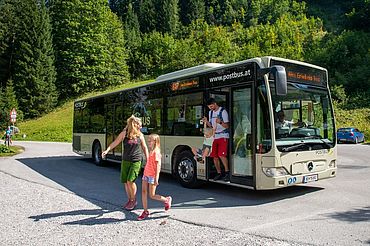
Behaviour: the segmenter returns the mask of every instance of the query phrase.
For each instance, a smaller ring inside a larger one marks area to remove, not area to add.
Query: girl
[[[165,197],[155,194],[156,188],[159,184],[159,175],[161,168],[160,140],[159,136],[156,134],[151,134],[148,138],[148,142],[150,150],[149,158],[146,164],[142,180],[142,201],[144,210],[137,220],[143,220],[149,216],[147,201],[148,188],[149,186],[149,197],[152,199],[163,202],[166,211],[171,208],[172,198],[171,196]]]
[[[127,210],[133,210],[137,205],[136,197],[137,187],[135,183],[141,169],[142,153],[143,151],[147,160],[148,160],[148,151],[143,134],[140,131],[142,124],[141,119],[133,116],[127,119],[127,125],[114,141],[108,147],[102,154],[103,159],[110,150],[115,148],[119,143],[123,142],[123,151],[121,167],[121,182],[124,183],[125,190],[127,194],[128,199],[127,203],[123,207]]]

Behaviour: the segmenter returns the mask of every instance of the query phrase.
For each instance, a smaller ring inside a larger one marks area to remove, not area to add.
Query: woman
[[[149,157],[148,151],[143,134],[140,131],[142,124],[141,119],[133,116],[127,119],[127,125],[114,141],[108,147],[102,154],[103,159],[107,153],[112,149],[113,149],[119,144],[123,141],[123,151],[121,167],[121,181],[124,185],[128,198],[127,203],[123,207],[127,210],[132,210],[136,207],[137,203],[136,198],[137,187],[135,183],[140,171],[141,167],[142,155],[142,150],[144,153],[147,160]]]

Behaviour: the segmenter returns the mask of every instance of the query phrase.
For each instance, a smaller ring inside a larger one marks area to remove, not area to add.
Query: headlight
[[[275,177],[284,176],[288,174],[288,173],[284,167],[280,167],[276,168],[263,168],[263,171],[266,176],[271,177]]]

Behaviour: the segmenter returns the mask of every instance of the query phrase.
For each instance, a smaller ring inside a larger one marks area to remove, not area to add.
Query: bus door
[[[223,88],[222,90],[218,91],[213,90],[209,92],[206,98],[214,98],[219,106],[224,108],[227,112],[229,116],[229,122],[230,120],[230,109],[231,111],[230,104],[230,100],[229,102],[230,94],[229,89]],[[214,166],[212,158],[208,158],[207,160],[207,164],[206,168],[207,172],[207,178],[212,180],[215,175],[216,177],[217,172]],[[209,110],[206,104],[206,110],[205,110],[207,118],[209,117]],[[223,165],[220,159],[220,165],[223,170]],[[230,143],[229,141],[229,146],[228,150],[230,150]],[[229,168],[230,166],[230,160],[228,160],[229,164]],[[229,152],[228,154],[228,158],[230,156]]]
[[[123,118],[123,105],[119,103],[115,104],[106,105],[106,146],[107,146],[114,141],[123,129],[124,125]],[[120,144],[115,147],[116,148],[109,153],[108,152],[107,158],[117,160],[121,160],[122,152],[122,144]]]
[[[229,159],[231,174],[231,182],[241,184],[253,186],[253,172],[254,174],[253,165],[254,161],[253,154],[253,148],[252,125],[252,86],[245,86],[241,87],[233,88],[231,94],[231,100],[232,110],[229,115],[230,119],[230,139],[231,151],[229,151],[231,155]]]

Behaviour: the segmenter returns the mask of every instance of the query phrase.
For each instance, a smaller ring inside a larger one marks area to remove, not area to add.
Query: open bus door
[[[220,107],[222,107],[228,112],[229,118],[229,135],[228,158],[228,164],[230,172],[230,182],[232,183],[250,186],[253,186],[254,161],[253,154],[254,139],[252,132],[252,86],[245,86],[241,87],[233,88],[231,90],[225,91],[210,91],[207,98],[214,98]],[[216,175],[216,170],[212,158],[208,158],[206,170],[208,179],[212,181],[214,176]],[[220,165],[222,169],[224,169],[223,165],[220,159]],[[207,106],[206,111],[207,117],[209,110]]]

